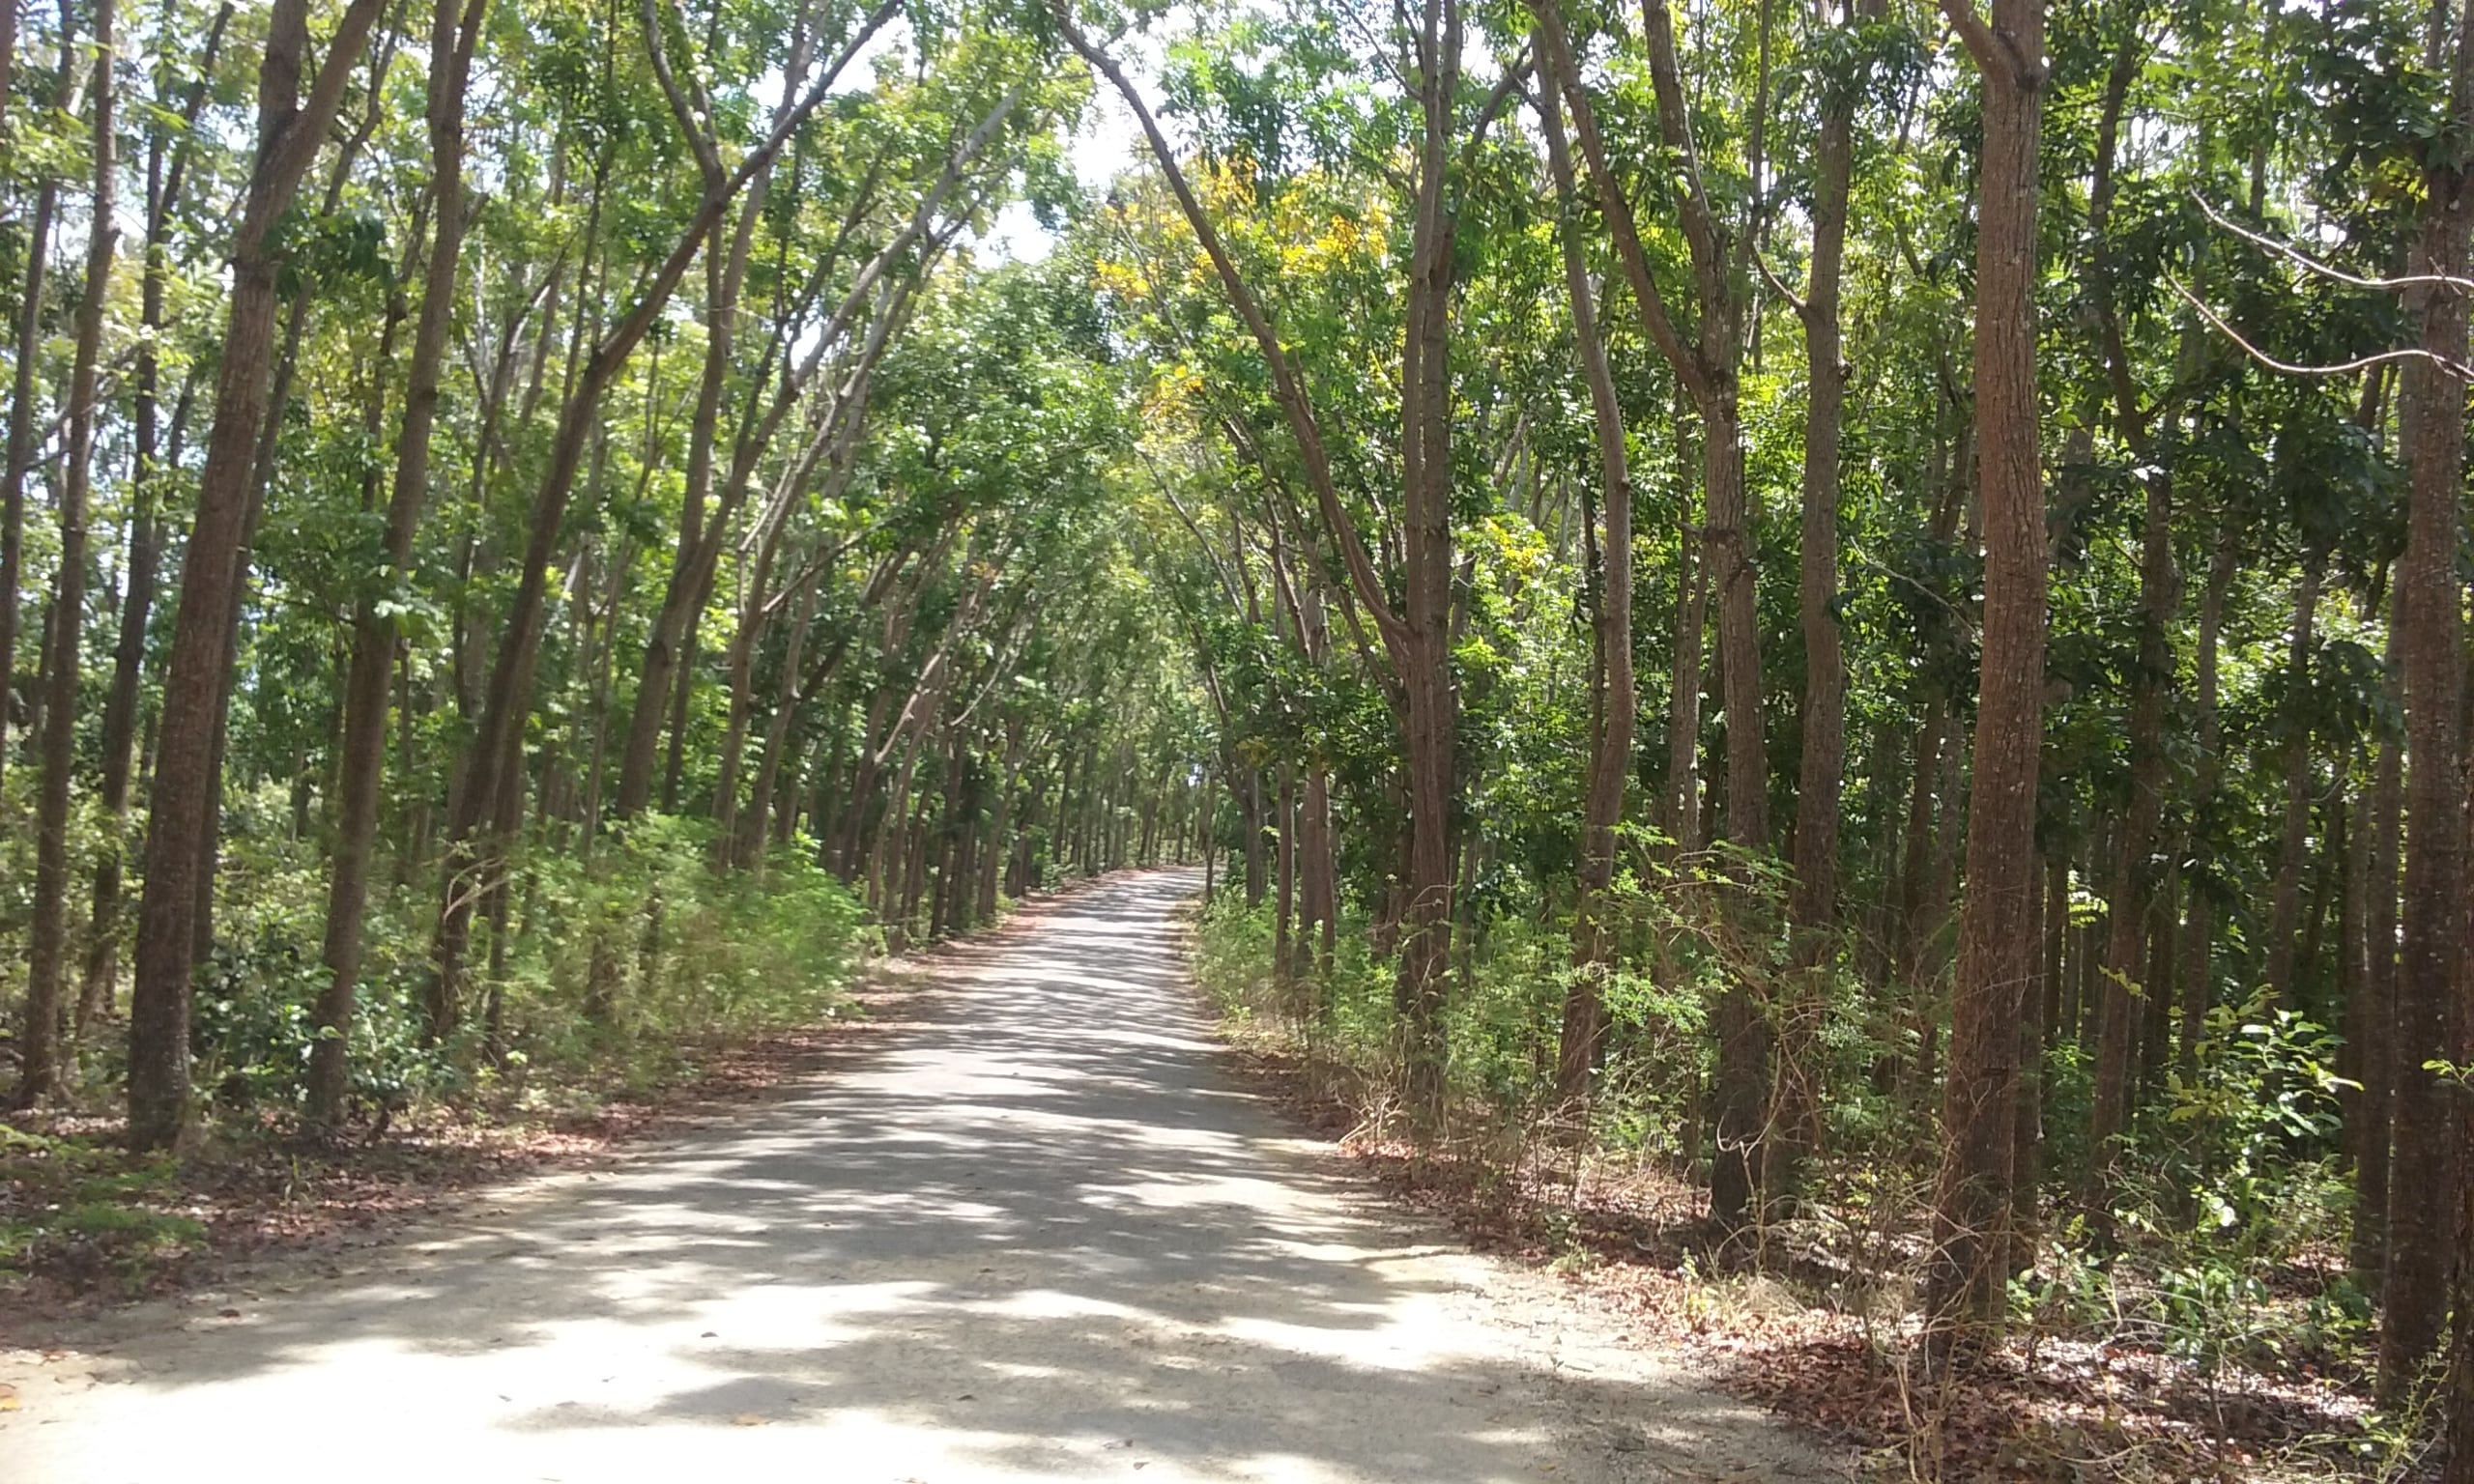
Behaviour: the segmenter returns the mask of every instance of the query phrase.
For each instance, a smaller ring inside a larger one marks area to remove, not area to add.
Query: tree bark
[[[29,227],[14,354],[11,413],[4,466],[0,468],[0,779],[4,779],[9,751],[7,743],[16,686],[14,660],[19,625],[18,593],[22,569],[25,481],[34,459],[38,407],[36,372],[44,338],[43,309],[51,236],[59,193],[59,180],[46,173],[39,186]],[[62,58],[55,91],[60,100],[73,110],[75,41],[73,23],[65,11],[61,23]],[[14,31],[14,4],[0,5]]]
[[[2444,1153],[2452,1132],[2451,1085],[2424,1065],[2455,1051],[2451,1010],[2460,993],[2464,784],[2459,773],[2464,667],[2461,589],[2455,571],[2463,529],[2464,387],[2427,359],[2406,362],[2402,381],[2408,497],[2406,548],[2398,571],[2405,729],[2404,867],[2397,987],[2394,1136],[2398,1147]],[[2436,1346],[2449,1303],[2455,1218],[2452,1183],[2424,1159],[2392,1168],[2377,1389],[2384,1406],[2402,1402]],[[2416,273],[2462,277],[2467,272],[2469,228],[2474,228],[2474,175],[2451,148],[2434,143],[2423,175],[2428,197],[2413,254]],[[2462,362],[2468,351],[2468,302],[2462,292],[2425,286],[2406,299],[2421,349],[2451,363]],[[2474,120],[2474,31],[2463,6],[2443,8],[2456,26],[2449,114],[2457,129]]]
[[[1608,1023],[1604,993],[1615,958],[1609,897],[1618,854],[1617,830],[1624,815],[1638,701],[1632,648],[1632,493],[1622,411],[1599,328],[1576,211],[1575,182],[1563,124],[1560,83],[1549,82],[1538,101],[1561,220],[1559,238],[1576,354],[1590,394],[1604,533],[1592,530],[1584,499],[1585,595],[1592,621],[1595,669],[1592,676],[1590,754],[1587,761],[1571,957],[1573,970],[1564,1008],[1557,1064],[1556,1096],[1567,1104],[1585,1099],[1603,1051]]]
[[[2393,1111],[2397,1078],[2397,938],[2402,763],[2401,739],[2393,734],[2381,738],[2366,803],[2368,852],[2363,914],[2366,956],[2363,966],[2366,1002],[2362,1018],[2348,1027],[2348,1037],[2359,1038],[2358,1075],[2364,1086],[2352,1127],[2356,1196],[2351,1263],[2358,1276],[2374,1279],[2382,1270],[2391,1172]],[[2385,669],[2392,697],[2397,687],[2401,634],[2392,591]],[[2375,1291],[2375,1284],[2364,1283],[2365,1292]]]
[[[161,536],[158,500],[164,468],[177,467],[194,382],[185,385],[174,413],[171,460],[162,458],[158,341],[164,321],[169,224],[186,182],[194,128],[234,7],[228,0],[216,12],[180,115],[181,138],[159,123],[149,130],[146,224],[140,297],[140,324],[133,369],[132,453],[129,497],[130,502],[122,609],[102,721],[101,801],[111,821],[108,838],[96,867],[89,945],[76,1019],[80,1041],[89,1022],[108,1007],[116,987],[134,747],[149,622],[159,578]]]
[[[57,515],[61,534],[49,629],[41,749],[43,774],[37,813],[37,858],[19,1099],[30,1104],[57,1091],[65,1016],[62,996],[68,952],[69,821],[84,623],[89,502],[97,429],[99,358],[116,245],[116,0],[95,0],[92,13],[94,64],[91,123],[93,180],[86,277],[67,394],[68,432]]]
[[[2279,849],[2272,889],[2266,979],[2272,1007],[2290,1004],[2303,907],[2303,876],[2309,841],[2311,762],[2308,691],[2320,587],[2325,561],[2324,553],[2306,552],[2296,593],[2287,666],[2286,705],[2280,721],[2285,766],[2283,813]]]
[[[198,487],[161,705],[135,960],[128,1085],[130,1143],[140,1149],[163,1148],[181,1136],[188,1115],[188,1018],[200,870],[209,820],[201,801],[219,794],[220,777],[213,758],[258,431],[266,414],[268,358],[273,342],[277,262],[269,239],[322,143],[384,0],[352,0],[331,39],[305,101],[299,93],[307,37],[307,0],[275,0],[260,72],[258,147],[233,244],[229,322],[217,376],[215,416]]]
[[[1790,1196],[1799,1187],[1803,1164],[1821,1145],[1821,1033],[1827,1007],[1827,972],[1836,916],[1838,835],[1843,802],[1847,677],[1837,608],[1841,440],[1847,378],[1840,322],[1842,276],[1852,183],[1854,112],[1862,78],[1839,78],[1828,84],[1816,144],[1811,259],[1805,295],[1798,308],[1806,344],[1806,398],[1799,527],[1798,615],[1805,654],[1798,803],[1789,901],[1792,966],[1798,974],[1779,1044],[1776,1145],[1765,1173],[1773,1195]],[[1870,0],[1863,14],[1878,17],[1881,0]]]
[[[2163,728],[2166,692],[2173,664],[2166,631],[2174,599],[2169,487],[2161,471],[2144,478],[2145,503],[2137,671],[2133,679],[2128,727],[2130,791],[2118,829],[2118,859],[2105,952],[2090,1143],[2091,1157],[2087,1208],[2091,1228],[2100,1241],[2109,1241],[2119,1137],[2127,1130],[2133,1098],[2133,1049],[2139,1005],[2169,992],[2170,981],[2141,972],[2156,888],[2156,850],[2167,781]]]
[[[2035,816],[2044,679],[2046,548],[2036,378],[2037,146],[2045,77],[2043,0],[1993,0],[1989,20],[1968,0],[1943,1],[1982,77],[1982,143],[1978,183],[1974,378],[1978,487],[1985,554],[1980,681],[1967,841],[1967,881],[1953,996],[1950,1067],[1943,1099],[1944,1140],[1928,1282],[1928,1356],[1944,1362],[1958,1340],[1999,1333],[2007,1273],[2006,1230],[2012,1198],[2013,1110],[2019,1045],[2015,1019],[2022,986],[2031,978]]]
[[[397,629],[385,594],[364,592],[356,604],[353,640],[345,689],[336,827],[324,942],[324,964],[329,977],[312,1013],[317,1032],[308,1067],[306,1117],[313,1126],[331,1128],[347,1112],[349,1039],[360,974],[368,879],[384,774],[389,681]],[[426,118],[433,174],[430,195],[433,237],[415,334],[384,536],[386,569],[392,584],[406,576],[426,495],[429,455],[457,289],[457,272],[466,219],[463,184],[465,97],[470,67],[489,0],[438,0],[432,19]]]

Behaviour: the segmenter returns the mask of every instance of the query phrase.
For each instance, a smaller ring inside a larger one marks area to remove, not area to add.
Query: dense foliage
[[[585,1072],[648,1080],[708,1041],[827,1014],[860,955],[967,929],[1061,876],[1198,855],[1212,874],[1198,972],[1230,1010],[1286,1029],[1346,1098],[1436,1147],[1549,1130],[1568,1160],[1632,1156],[1702,1186],[1710,1261],[1761,1267],[1866,1227],[1916,1298],[1902,1337],[1941,1375],[2023,1324],[2157,1335],[2192,1365],[2326,1368],[2374,1389],[2398,1452],[2474,1474],[2474,880],[2466,862],[2464,460],[2474,24],[2458,5],[1976,1],[1365,7],[849,4],[68,0],[11,7],[0,53],[0,302],[10,333],[0,558],[0,926],[17,1101],[57,1112],[124,1104],[136,1149],[185,1148],[203,1118],[268,1117],[325,1136],[425,1102],[560,1098]],[[1136,159],[1105,185],[1075,178],[1076,139],[1131,118]]]

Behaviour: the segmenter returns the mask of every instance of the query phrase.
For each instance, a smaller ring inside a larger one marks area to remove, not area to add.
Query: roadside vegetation
[[[2474,380],[2474,26],[2465,4],[1956,0],[1120,5],[1099,1],[26,0],[0,16],[0,1272],[133,1293],[218,1240],[235,1211],[453,1179],[844,1018],[859,963],[985,926],[1031,891],[1132,863],[1204,861],[1201,977],[1405,1186],[1578,1276],[1621,1286],[1780,1404],[1922,1477],[2200,1476],[2280,1469],[2474,1481],[2474,866],[2468,866],[2466,388]]]

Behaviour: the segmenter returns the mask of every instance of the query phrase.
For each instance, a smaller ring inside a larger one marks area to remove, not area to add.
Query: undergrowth
[[[1370,958],[1364,930],[1343,930],[1337,959],[1276,973],[1272,912],[1225,892],[1198,912],[1192,952],[1195,981],[1236,1039],[1275,1066],[1397,1191],[1442,1210],[1478,1241],[1556,1270],[1718,1361],[1729,1383],[1860,1449],[1885,1478],[2156,1479],[2326,1477],[2410,1480],[2426,1459],[2430,1385],[2410,1406],[2383,1413],[2367,1400],[2375,1341],[2370,1298],[2345,1262],[2349,1197],[2336,1148],[2336,1041],[2324,1028],[2260,1001],[2219,1009],[2196,1067],[2170,1070],[2127,1146],[2115,1246],[2100,1249],[2069,1199],[2086,1159],[2070,1136],[2086,1099],[2086,1056],[2065,1038],[2043,1068],[2052,1122],[2032,1259],[2012,1280],[2010,1337],[1999,1350],[1929,1387],[1914,1365],[1933,1170],[1892,1152],[1933,1147],[1929,1100],[1880,1088],[1872,1070],[1912,1048],[1848,992],[1832,993],[1819,1042],[1827,1064],[1825,1150],[1808,1165],[1801,1198],[1759,1212],[1750,1233],[1719,1234],[1708,1219],[1699,1112],[1712,1070],[1698,1050],[1724,961],[1671,953],[1662,977],[1621,975],[1608,1000],[1616,1024],[1596,1098],[1584,1116],[1553,1105],[1551,1054],[1565,992],[1568,928],[1519,921],[1491,924],[1454,966],[1448,1126],[1421,1139],[1399,1116],[1390,965]]]
[[[759,870],[713,871],[711,831],[700,821],[647,815],[584,856],[536,847],[508,864],[503,931],[485,916],[475,932],[470,990],[448,1036],[428,1036],[421,1009],[435,903],[426,886],[400,886],[373,904],[352,1037],[350,1123],[302,1144],[298,1129],[316,1028],[310,1010],[323,985],[324,857],[318,842],[287,833],[277,793],[245,800],[250,826],[230,833],[213,957],[201,968],[191,1036],[200,1135],[186,1154],[253,1171],[335,1162],[327,1156],[409,1126],[520,1126],[592,1118],[608,1101],[681,1083],[734,1046],[847,1013],[850,986],[871,941],[850,890],[816,865],[811,841],[775,848]],[[181,1162],[126,1156],[117,1143],[123,1040],[109,1017],[87,1028],[70,1095],[35,1118],[0,1126],[0,1291],[39,1277],[65,1291],[130,1296],[166,1279],[208,1241],[207,1228],[186,1209]]]

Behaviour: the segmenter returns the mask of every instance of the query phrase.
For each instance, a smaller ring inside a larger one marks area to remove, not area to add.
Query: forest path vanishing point
[[[942,958],[924,1022],[872,1038],[779,1101],[647,1150],[616,1169],[526,1183],[398,1245],[356,1253],[362,1270],[252,1284],[259,1297],[126,1311],[86,1336],[97,1356],[14,1370],[23,1410],[0,1415],[0,1478],[11,1484],[128,1484],[322,1475],[376,1480],[881,1484],[1048,1479],[1450,1484],[1511,1481],[1822,1480],[1836,1472],[1769,1418],[1621,1344],[1539,1279],[1471,1255],[1367,1196],[1225,1073],[1183,980],[1169,914],[1200,883],[1194,873],[1154,872],[1104,882],[1018,929]]]

